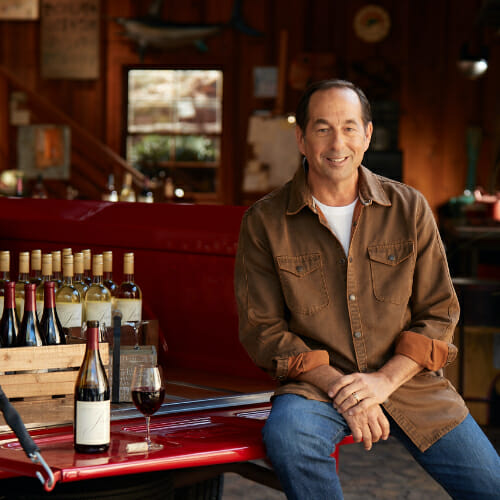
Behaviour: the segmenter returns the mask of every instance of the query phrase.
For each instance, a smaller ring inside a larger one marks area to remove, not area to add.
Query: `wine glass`
[[[152,365],[139,365],[135,367],[132,379],[131,388],[132,399],[136,407],[146,418],[146,442],[149,450],[158,450],[163,448],[163,445],[156,443],[152,443],[150,437],[150,417],[159,409],[163,402],[165,394],[165,390],[160,366]]]

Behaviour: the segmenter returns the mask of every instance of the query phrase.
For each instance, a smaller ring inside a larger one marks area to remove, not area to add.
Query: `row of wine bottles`
[[[92,256],[92,271],[87,278],[81,270],[85,252],[90,257],[90,250],[73,254],[70,249],[63,249],[63,271],[58,273],[53,271],[54,253],[59,260],[62,252],[58,251],[41,255],[41,251],[32,251],[32,264],[33,262],[33,252],[40,253],[42,263],[40,276],[29,275],[29,252],[20,252],[19,257],[20,264],[18,281],[13,285],[15,298],[15,309],[7,312],[15,318],[22,318],[21,325],[24,324],[25,311],[31,298],[31,288],[26,285],[33,285],[34,295],[33,304],[28,305],[34,312],[35,318],[40,324],[43,320],[46,307],[46,283],[52,283],[50,295],[54,296],[53,300],[54,322],[59,325],[63,338],[72,328],[81,328],[86,320],[98,320],[103,328],[111,326],[113,314],[120,313],[122,322],[142,321],[142,292],[134,280],[134,253],[125,253],[123,258],[124,272],[124,280],[119,286],[113,281],[112,270],[112,252],[108,251]],[[2,251],[0,255],[0,302],[3,310],[2,319],[7,308],[7,284],[15,282],[9,280],[6,257],[10,259],[9,252]],[[4,346],[21,345],[34,345],[16,343],[2,341]],[[0,328],[0,337],[8,338],[8,334]],[[43,342],[44,334],[41,338],[42,344],[47,342]],[[25,333],[21,330],[21,337]]]

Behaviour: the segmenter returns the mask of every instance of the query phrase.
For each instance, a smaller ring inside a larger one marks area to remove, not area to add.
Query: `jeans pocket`
[[[329,298],[320,253],[313,253],[299,256],[277,256],[276,258],[279,270],[279,274],[283,292],[286,303],[290,311],[300,314],[308,315],[316,312],[325,307],[329,304]]]
[[[410,297],[412,286],[412,279],[414,268],[414,248],[413,241],[405,241],[376,245],[368,246],[368,253],[370,264],[373,292],[377,300],[384,302],[389,302],[398,305],[405,303]]]

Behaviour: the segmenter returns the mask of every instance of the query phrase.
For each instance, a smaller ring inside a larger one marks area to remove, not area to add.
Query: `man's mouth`
[[[346,156],[342,157],[327,157],[327,160],[331,162],[338,163],[342,162],[348,158],[349,157]]]

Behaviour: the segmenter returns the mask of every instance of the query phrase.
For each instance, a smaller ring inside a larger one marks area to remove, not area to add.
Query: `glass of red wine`
[[[163,402],[165,394],[165,389],[160,366],[150,365],[139,365],[135,367],[132,379],[131,388],[132,399],[136,407],[146,418],[146,442],[149,450],[158,450],[163,448],[163,445],[156,443],[152,443],[150,437],[150,417],[159,409]]]

